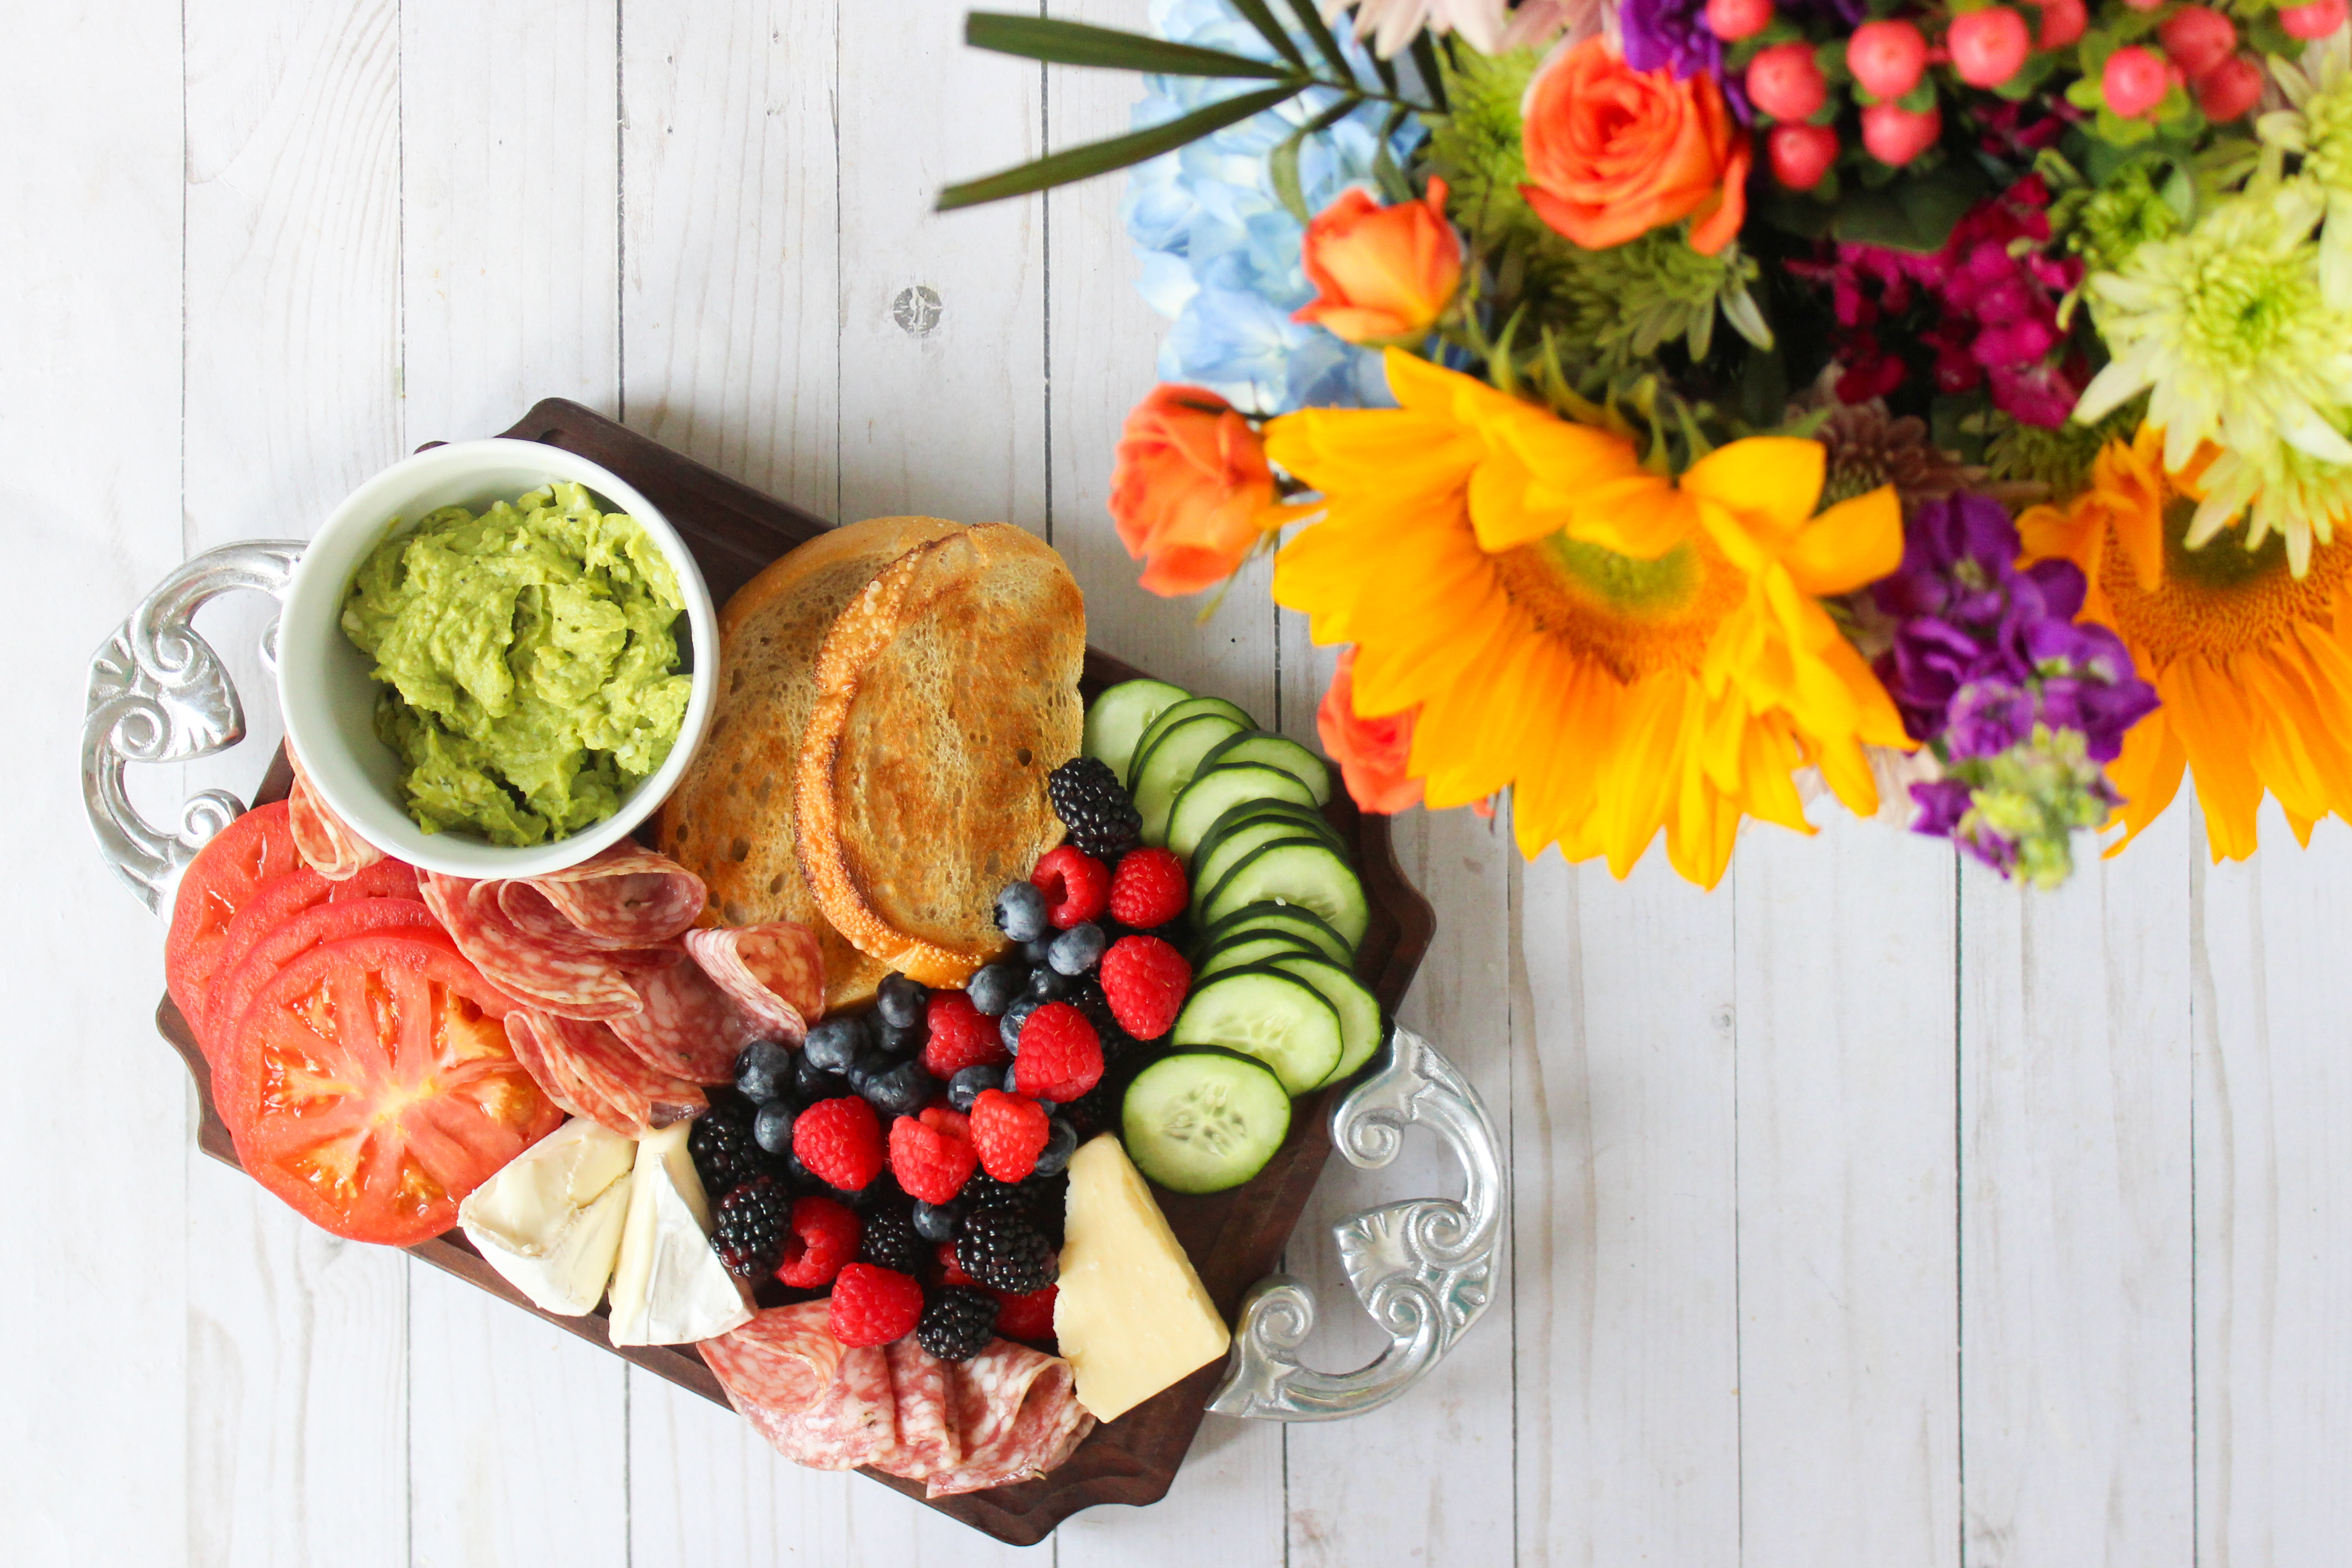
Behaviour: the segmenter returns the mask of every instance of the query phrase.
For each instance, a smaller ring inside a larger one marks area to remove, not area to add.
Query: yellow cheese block
[[[1105,1132],[1077,1151],[1069,1163],[1066,1229],[1054,1320],[1059,1352],[1074,1367],[1077,1402],[1106,1423],[1227,1352],[1231,1336],[1148,1188],[1115,1136]]]

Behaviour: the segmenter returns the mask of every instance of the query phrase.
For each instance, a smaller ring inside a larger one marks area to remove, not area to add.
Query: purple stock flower
[[[1722,42],[1706,22],[1705,0],[1623,0],[1618,14],[1623,61],[1633,69],[1644,72],[1669,66],[1678,81],[1703,68],[1721,78]]]

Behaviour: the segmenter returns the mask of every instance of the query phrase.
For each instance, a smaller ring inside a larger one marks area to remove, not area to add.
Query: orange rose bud
[[[1276,520],[1276,489],[1260,436],[1224,399],[1199,386],[1162,384],[1129,414],[1117,449],[1108,506],[1121,541],[1131,555],[1148,563],[1139,584],[1152,593],[1171,596],[1198,592],[1228,577]]]
[[[1731,121],[1712,74],[1702,69],[1677,82],[1670,68],[1633,72],[1596,37],[1565,51],[1539,74],[1528,93],[1523,142],[1531,182],[1521,190],[1545,224],[1586,249],[1606,249],[1685,217],[1696,218],[1689,242],[1699,254],[1715,255],[1736,237],[1745,216],[1744,188],[1753,156],[1749,137]]]
[[[1428,331],[1451,303],[1464,274],[1464,245],[1444,215],[1446,183],[1433,177],[1425,200],[1382,207],[1363,189],[1349,187],[1311,222],[1306,232],[1301,257],[1305,271],[1318,296],[1294,314],[1296,321],[1319,324],[1351,344],[1380,343],[1412,338]]]
[[[1394,815],[1422,803],[1423,781],[1405,775],[1418,709],[1371,720],[1359,716],[1354,708],[1352,673],[1356,651],[1351,646],[1340,654],[1333,679],[1318,710],[1318,733],[1328,754],[1339,763],[1349,793],[1362,811]]]

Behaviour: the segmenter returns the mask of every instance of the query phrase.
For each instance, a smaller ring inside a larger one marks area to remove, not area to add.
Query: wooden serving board
[[[635,486],[660,509],[694,552],[716,601],[722,603],[772,560],[831,526],[814,515],[760,493],[566,399],[538,403],[506,436],[553,445],[596,461]],[[1066,1464],[1035,1480],[939,1500],[923,1500],[921,1485],[868,1468],[862,1473],[1010,1544],[1033,1545],[1073,1512],[1100,1503],[1149,1504],[1167,1493],[1224,1369],[1221,1361],[1200,1370],[1111,1423],[1098,1425]],[[1248,1288],[1274,1269],[1330,1152],[1328,1110],[1336,1087],[1298,1101],[1289,1140],[1257,1177],[1240,1188],[1206,1197],[1159,1193],[1160,1204],[1213,1300],[1230,1322]],[[1384,816],[1360,814],[1343,790],[1324,814],[1354,849],[1372,915],[1357,959],[1358,973],[1391,1014],[1399,1006],[1434,932],[1433,910],[1400,872]],[[521,1296],[455,1229],[408,1251],[717,1404],[728,1403],[714,1374],[693,1347],[614,1347],[605,1338],[605,1316],[565,1317],[541,1311]],[[159,1031],[181,1054],[195,1081],[201,1106],[199,1147],[218,1160],[237,1164],[231,1141],[213,1105],[206,1067],[185,1021],[167,996],[156,1014]],[[1143,672],[1089,647],[1081,683],[1087,697]],[[281,749],[255,799],[257,804],[283,797],[291,782]]]

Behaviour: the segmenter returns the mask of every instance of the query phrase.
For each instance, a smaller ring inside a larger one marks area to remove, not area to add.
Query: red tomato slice
[[[236,972],[255,947],[301,911],[321,904],[382,897],[416,900],[419,897],[415,869],[404,862],[386,858],[338,883],[327,879],[302,863],[255,887],[229,922],[211,959],[210,979],[199,996],[195,1012],[183,1005],[208,1062],[216,1055],[215,1036],[236,1018],[234,1013],[217,1014],[213,995],[224,979]]]
[[[261,884],[294,869],[299,862],[288,822],[289,807],[282,801],[245,813],[203,847],[183,872],[176,892],[165,949],[165,977],[171,996],[193,1027],[201,1015],[205,990],[215,970],[228,925]]]
[[[222,1042],[226,1081],[219,1108],[247,1173],[320,1226],[352,1240],[410,1246],[450,1228],[462,1198],[565,1119],[513,1056],[501,1022],[511,1005],[440,932],[379,931],[323,944],[296,957],[258,991]]]
[[[253,996],[290,961],[312,948],[378,930],[399,929],[438,933],[441,929],[426,906],[415,899],[381,897],[327,901],[301,910],[260,936],[240,959],[222,963],[205,997],[205,1023],[200,1037],[213,1067],[216,1099],[226,1083],[226,1062],[210,1042],[228,1036]]]

